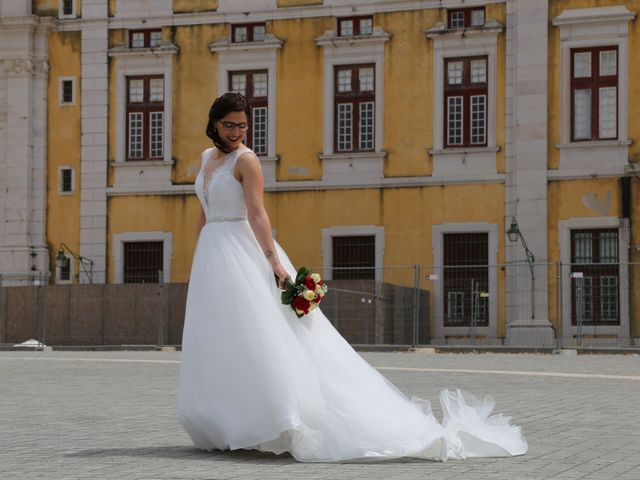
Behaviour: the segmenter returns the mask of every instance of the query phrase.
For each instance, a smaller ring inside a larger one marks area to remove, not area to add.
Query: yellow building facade
[[[249,95],[254,111],[248,144],[259,154],[265,176],[265,202],[276,237],[295,264],[319,267],[327,279],[369,279],[381,283],[418,288],[429,293],[428,310],[421,312],[432,344],[468,343],[557,346],[579,343],[630,345],[640,336],[640,310],[632,288],[640,279],[634,238],[638,238],[637,108],[638,2],[568,0],[539,5],[520,0],[455,1],[301,0],[156,0],[153,14],[145,10],[147,2],[134,0],[8,1],[0,33],[10,35],[7,25],[41,41],[37,50],[3,54],[47,63],[44,87],[33,81],[34,94],[45,99],[46,118],[33,118],[32,136],[42,135],[41,169],[27,174],[44,182],[40,196],[26,190],[27,202],[14,213],[5,194],[5,218],[16,220],[36,200],[43,212],[38,229],[5,230],[0,245],[0,269],[24,283],[37,272],[50,273],[52,283],[188,282],[201,209],[192,187],[200,166],[200,153],[211,144],[204,134],[209,106],[217,95],[232,89]],[[20,94],[13,85],[25,72],[0,79],[0,98]],[[10,142],[12,109],[5,109],[0,132]],[[61,269],[56,262],[61,245],[70,265]],[[11,150],[1,167],[11,171]],[[15,150],[27,152],[28,139]]]

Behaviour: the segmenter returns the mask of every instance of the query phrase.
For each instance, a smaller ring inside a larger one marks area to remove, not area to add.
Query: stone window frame
[[[571,281],[568,268],[571,263],[571,231],[585,229],[614,228],[618,229],[619,299],[619,312],[620,324],[615,326],[587,325],[582,325],[582,336],[616,336],[625,345],[629,343],[630,333],[629,290],[629,224],[628,219],[620,219],[619,217],[608,216],[604,217],[579,217],[558,221],[558,240],[561,264],[567,266],[562,270],[561,287],[564,295],[570,295],[571,289]],[[573,338],[577,333],[578,326],[571,325],[572,301],[562,303],[562,336],[564,345],[570,345],[574,342]]]
[[[173,249],[173,235],[171,232],[151,231],[145,232],[127,232],[114,234],[112,238],[112,254],[114,269],[114,283],[121,284],[124,282],[124,243],[128,242],[145,241],[163,241],[163,283],[171,283],[171,268]]]
[[[73,76],[58,76],[59,95],[58,93],[59,106],[63,107],[76,106],[77,90],[77,77]],[[72,100],[69,102],[64,102],[64,82],[72,82]]]
[[[623,6],[611,6],[591,8],[567,9],[552,20],[552,24],[560,30],[560,142],[556,146],[560,153],[560,170],[576,170],[593,169],[598,170],[608,167],[621,168],[628,163],[628,147],[631,143],[628,136],[628,24],[637,15]],[[571,75],[571,52],[575,49],[594,47],[611,47],[616,45],[618,67],[617,138],[610,140],[572,140]]]
[[[387,153],[383,150],[384,134],[384,56],[385,44],[392,36],[379,27],[373,27],[373,34],[356,37],[339,37],[334,30],[327,31],[315,40],[317,45],[323,47],[324,53],[323,120],[323,151],[320,157],[323,163],[323,181],[328,185],[356,185],[363,183],[379,182],[383,177],[383,163]],[[334,74],[336,66],[346,66],[355,64],[373,64],[375,82],[374,149],[370,151],[356,152],[335,152],[335,85]]]
[[[71,166],[67,165],[61,165],[57,167],[58,175],[58,194],[61,196],[70,196],[76,193],[76,173],[75,169]],[[63,180],[62,176],[63,170],[67,170],[71,171],[71,191],[64,191],[62,187]]]
[[[67,19],[73,19],[77,18],[77,0],[71,0],[72,4],[72,13],[70,14],[65,14],[64,11],[64,0],[60,0],[59,2],[58,13],[58,18],[62,20]]]
[[[220,95],[232,89],[229,83],[231,71],[244,71],[265,70],[268,76],[267,81],[268,94],[266,103],[274,108],[268,108],[267,117],[267,154],[259,157],[263,168],[266,187],[275,186],[276,182],[276,164],[278,159],[276,144],[276,89],[277,77],[276,72],[277,50],[283,47],[284,42],[272,34],[267,33],[263,41],[259,41],[236,43],[232,42],[228,35],[209,44],[210,51],[218,56],[217,63],[218,93]]]
[[[428,273],[436,274],[439,278],[435,281],[433,292],[434,315],[433,317],[434,339],[443,344],[447,336],[469,336],[470,327],[444,327],[444,320],[443,279],[444,257],[444,233],[488,233],[489,307],[489,325],[485,327],[476,327],[476,336],[486,337],[486,341],[490,344],[498,343],[497,333],[498,315],[498,277],[497,266],[499,243],[499,229],[496,223],[477,223],[453,223],[432,225],[433,271]]]
[[[75,260],[72,255],[68,254],[69,253],[64,253],[64,257],[69,260],[69,279],[65,280],[61,279],[61,269],[57,264],[55,267],[55,285],[69,285],[73,284],[75,271]]]
[[[498,36],[504,29],[500,22],[486,18],[484,27],[463,28],[450,30],[441,24],[424,32],[426,37],[434,41],[433,78],[433,148],[428,150],[428,154],[434,158],[433,177],[457,177],[497,174],[497,153],[500,149],[497,145],[497,74]],[[445,146],[444,140],[445,130],[443,123],[445,116],[445,77],[446,59],[486,57],[487,61],[486,145],[465,147]]]
[[[369,225],[353,225],[351,226],[345,226],[322,228],[321,232],[322,246],[322,257],[324,274],[323,276],[325,280],[332,280],[333,252],[333,237],[355,236],[370,235],[375,237],[375,281],[382,282],[384,278],[384,272],[382,268],[384,264],[385,238],[385,227]]]
[[[109,163],[116,171],[113,193],[124,192],[140,192],[165,188],[172,185],[171,175],[173,162],[172,151],[173,117],[172,113],[173,103],[173,57],[179,49],[174,45],[166,42],[155,48],[130,48],[126,45],[119,45],[110,49],[108,55],[115,59],[115,85],[116,89],[115,100],[115,160]],[[164,78],[164,106],[163,157],[151,160],[127,160],[127,78],[135,76],[160,76]]]

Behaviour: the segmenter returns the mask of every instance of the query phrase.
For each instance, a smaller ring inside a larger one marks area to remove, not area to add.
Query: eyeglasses
[[[223,127],[227,132],[231,132],[232,131],[236,128],[240,131],[244,131],[248,129],[248,122],[236,123],[228,121],[220,121]]]

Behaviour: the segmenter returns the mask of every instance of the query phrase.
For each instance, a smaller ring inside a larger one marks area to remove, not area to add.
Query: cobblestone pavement
[[[477,459],[439,463],[408,459],[374,463],[302,464],[287,455],[278,456],[250,451],[205,453],[195,449],[175,420],[180,354],[168,352],[0,352],[0,479],[8,479],[232,479],[371,479],[406,480],[413,479],[536,480],[540,479],[640,480],[640,357],[635,355],[587,356],[500,354],[363,353],[364,357],[407,394],[435,400],[441,388],[459,387],[479,395],[493,393],[497,403],[496,410],[508,414],[521,426],[531,448],[526,456],[506,459]],[[433,410],[441,415],[436,401]]]

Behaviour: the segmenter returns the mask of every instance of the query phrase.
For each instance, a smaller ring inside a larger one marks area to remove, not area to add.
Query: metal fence
[[[511,329],[514,325],[546,326],[553,340],[543,346],[567,347],[576,346],[631,346],[640,335],[640,302],[633,293],[640,280],[640,263],[597,264],[581,263],[570,264],[521,262],[508,264],[439,266],[420,265],[367,268],[366,278],[348,279],[350,275],[314,268],[327,280],[329,291],[321,306],[322,311],[349,342],[356,345],[491,345],[512,344]],[[127,345],[164,346],[181,344],[187,284],[155,283],[92,285],[48,285],[46,279],[35,278],[31,286],[0,286],[0,345],[15,345],[31,339],[53,346],[86,346]]]

